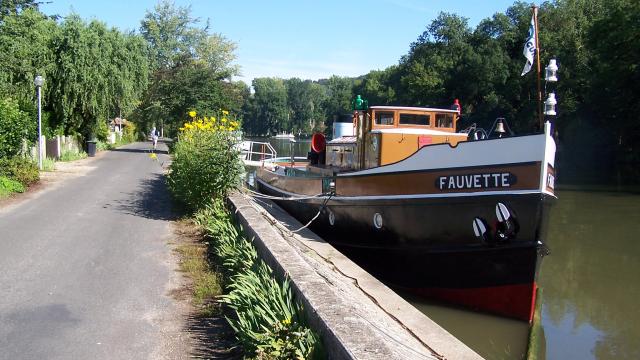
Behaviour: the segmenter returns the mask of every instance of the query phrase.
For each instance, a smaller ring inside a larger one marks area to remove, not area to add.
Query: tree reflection
[[[640,231],[640,196],[620,193],[566,191],[559,194],[560,199],[553,209],[548,242],[552,253],[544,259],[540,276],[540,285],[544,290],[544,311],[543,324],[548,337],[551,332],[554,336],[577,337],[574,339],[547,339],[548,353],[553,351],[550,344],[574,343],[580,336],[580,344],[591,347],[593,357],[599,359],[640,359],[640,311],[637,304],[640,297],[640,283],[637,278],[640,273],[640,242],[637,235]],[[568,316],[573,319],[573,331],[569,334],[558,331],[548,331],[559,327],[562,321],[566,321]],[[602,333],[589,335],[583,330],[583,324],[594,328]]]

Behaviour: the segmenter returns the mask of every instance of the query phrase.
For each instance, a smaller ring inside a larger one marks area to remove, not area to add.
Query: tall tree
[[[148,11],[141,23],[141,32],[149,45],[154,67],[150,86],[134,118],[145,127],[150,127],[154,123],[162,122],[170,135],[178,129],[186,118],[188,111],[196,109],[201,112],[210,113],[223,109],[235,108],[239,110],[242,106],[236,102],[242,100],[242,96],[238,97],[241,86],[231,85],[229,79],[240,70],[234,65],[236,45],[219,34],[209,34],[208,23],[201,27],[198,19],[191,16],[191,9],[187,7],[177,7],[171,2],[165,0],[156,5],[153,11]]]
[[[287,99],[287,91],[283,80],[278,78],[255,78],[252,83],[254,90],[252,109],[253,112],[245,122],[245,130],[256,135],[269,135],[284,131],[290,130],[289,125]]]

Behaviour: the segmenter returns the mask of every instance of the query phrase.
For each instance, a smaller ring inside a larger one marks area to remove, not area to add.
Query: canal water
[[[640,194],[606,190],[566,189],[557,191],[558,200],[552,210],[547,244],[551,251],[543,260],[538,281],[542,292],[541,322],[542,328],[538,358],[551,360],[562,359],[598,360],[621,359],[640,359]],[[487,359],[525,359],[527,350],[529,326],[523,322],[464,310],[401,294],[416,307]],[[290,156],[289,140],[269,139],[280,156]],[[295,156],[305,156],[309,148],[309,140],[297,140],[294,146]]]

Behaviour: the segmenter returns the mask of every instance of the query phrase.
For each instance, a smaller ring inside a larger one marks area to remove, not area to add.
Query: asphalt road
[[[169,195],[165,187],[161,165],[168,157],[160,154],[157,161],[149,157],[149,143],[136,143],[87,161],[93,169],[83,175],[69,178],[41,194],[8,209],[0,209],[0,359],[130,359],[169,358],[165,343],[168,318],[176,309],[176,304],[168,294],[175,268],[175,260],[167,243],[171,236],[170,221],[173,217]]]

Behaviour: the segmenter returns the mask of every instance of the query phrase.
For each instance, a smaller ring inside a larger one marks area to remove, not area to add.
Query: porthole
[[[383,225],[383,219],[381,214],[377,213],[375,213],[373,219],[373,223],[374,225],[377,229],[381,229]]]
[[[328,214],[329,224],[332,226],[336,225],[335,224],[335,214],[331,211],[329,209],[329,216]]]

